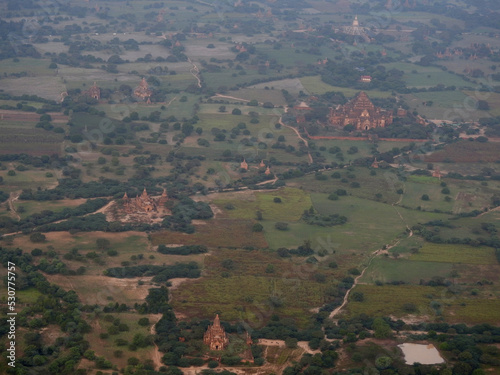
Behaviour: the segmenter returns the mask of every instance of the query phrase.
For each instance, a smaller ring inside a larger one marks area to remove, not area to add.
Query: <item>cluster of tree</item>
[[[78,297],[74,291],[67,291],[57,286],[49,283],[41,273],[36,271],[32,264],[32,256],[19,249],[15,250],[0,249],[0,261],[5,268],[8,262],[16,263],[20,283],[15,282],[19,290],[33,288],[41,293],[41,297],[24,309],[17,322],[19,326],[28,331],[23,338],[19,337],[19,341],[23,340],[24,352],[16,359],[16,371],[54,374],[64,374],[75,373],[77,364],[91,345],[82,336],[91,331],[91,328],[83,318],[81,311],[82,306],[78,301]],[[54,343],[49,345],[43,341],[41,335],[36,331],[48,325],[58,325],[63,333]],[[4,335],[10,330],[6,320],[0,323],[0,334]]]
[[[163,253],[161,254],[183,255],[198,254],[205,253],[208,251],[207,247],[203,245],[188,245],[173,247],[168,247],[162,244],[158,246],[158,252]]]
[[[70,218],[70,217],[81,216],[94,212],[107,204],[109,200],[102,198],[98,198],[93,200],[89,200],[85,203],[73,208],[64,208],[63,210],[56,212],[49,210],[44,210],[39,213],[35,213],[19,221],[19,229],[22,230],[33,228],[33,227],[49,223]]]
[[[440,228],[437,226],[428,227],[424,225],[419,224],[412,227],[413,232],[418,235],[425,239],[426,241],[434,243],[451,244],[463,244],[476,247],[481,246],[487,246],[496,249],[500,248],[500,240],[496,234],[494,233],[487,237],[477,236],[479,237],[473,238],[468,237],[462,238],[455,237],[449,238],[442,238],[440,235]]]
[[[124,278],[131,278],[145,276],[153,276],[153,282],[164,282],[170,279],[183,277],[192,278],[198,278],[201,273],[199,266],[196,262],[191,262],[187,263],[177,263],[174,265],[161,266],[153,265],[144,265],[109,268],[103,272],[107,277]]]
[[[196,202],[188,197],[184,197],[172,208],[172,215],[166,217],[162,222],[162,226],[169,229],[188,233],[193,233],[195,229],[191,222],[194,219],[208,219],[213,217],[213,213],[209,205],[204,202]]]
[[[347,217],[342,215],[337,214],[323,215],[316,213],[312,206],[309,210],[305,210],[301,218],[305,222],[310,225],[327,226],[344,225],[347,221]]]
[[[424,126],[414,121],[410,121],[409,118],[405,120],[396,118],[393,123],[383,128],[375,128],[370,130],[370,133],[376,134],[378,137],[385,138],[395,138],[418,139],[428,139],[431,134],[431,129]]]

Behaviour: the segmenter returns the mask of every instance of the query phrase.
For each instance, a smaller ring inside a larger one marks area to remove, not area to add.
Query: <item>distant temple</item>
[[[357,36],[361,36],[366,37],[366,32],[365,28],[360,25],[357,15],[356,15],[352,23],[352,25],[348,26],[344,26],[342,29],[343,33],[350,35]]]
[[[84,94],[85,95],[97,100],[100,100],[101,96],[100,88],[97,85],[95,81],[93,85],[93,86],[90,87],[89,90],[85,91]]]
[[[150,90],[145,78],[143,78],[140,83],[138,87],[135,88],[134,93],[135,96],[147,101],[149,103],[151,103],[150,98],[152,94],[152,90]]]
[[[384,127],[392,123],[393,119],[393,114],[391,112],[375,106],[364,92],[360,92],[360,93],[343,106],[339,106],[336,108],[330,108],[329,120],[330,124],[340,127],[343,127],[350,124],[354,126],[356,130],[367,130],[379,127]]]
[[[164,188],[162,195],[158,198],[153,198],[149,196],[145,187],[141,195],[134,198],[129,198],[126,191],[122,199],[124,208],[127,213],[133,213],[131,214],[140,213],[159,212],[162,207],[163,209],[165,204],[168,200],[167,191]]]
[[[204,344],[209,346],[210,350],[222,350],[226,348],[229,343],[229,339],[224,329],[220,324],[218,313],[214,320],[213,325],[210,325],[204,335]]]

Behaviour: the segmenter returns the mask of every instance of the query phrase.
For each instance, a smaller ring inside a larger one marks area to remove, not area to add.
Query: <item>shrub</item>
[[[45,242],[46,238],[46,236],[39,232],[36,232],[30,235],[30,241],[34,243],[38,243]]]
[[[288,223],[284,222],[276,222],[275,224],[275,228],[279,230],[284,231],[288,230]]]

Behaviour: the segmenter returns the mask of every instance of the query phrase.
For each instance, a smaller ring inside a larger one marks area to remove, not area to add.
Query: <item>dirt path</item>
[[[500,206],[499,206],[497,207],[496,207],[480,214],[481,215],[476,216],[475,219],[482,217],[482,216],[495,211],[500,211]]]
[[[399,239],[394,243],[384,248],[379,249],[374,251],[371,255],[367,265],[362,271],[354,280],[352,287],[347,291],[344,297],[343,302],[340,306],[336,308],[330,313],[329,318],[332,319],[344,308],[348,301],[348,297],[355,286],[359,284],[359,280],[362,278],[366,271],[369,267],[374,259],[382,254],[388,254],[388,250],[398,245],[402,241]],[[397,209],[393,203],[393,207],[401,219],[405,223],[407,230],[409,231],[407,239],[413,236],[413,233],[406,222],[403,217]]]
[[[17,192],[11,192],[7,202],[8,202],[8,206],[10,210],[10,214],[14,216],[18,221],[22,218],[20,216],[18,213],[15,208],[14,203],[19,197],[21,193],[20,191],[15,191]]]
[[[154,344],[154,350],[152,354],[152,359],[154,363],[156,369],[158,369],[162,366],[165,365],[161,362],[162,354],[159,350],[158,346],[155,342]],[[162,314],[156,314],[156,318],[157,318],[156,322],[152,325],[150,329],[150,334],[155,336],[156,332],[155,327],[157,323],[158,323],[162,316]]]
[[[260,185],[264,185],[269,183],[273,183],[273,184],[277,182],[278,178],[279,177],[275,177],[275,178],[271,180],[268,180],[255,184],[259,186]]]
[[[194,66],[190,69],[190,73],[197,79],[197,84],[200,89],[202,87],[201,80],[199,76],[199,69],[196,64],[194,64],[188,57],[188,62],[192,64]]]
[[[232,96],[224,95],[220,94],[216,94],[215,96],[220,98],[224,98],[236,100],[244,102],[248,102],[251,101],[246,99],[240,98],[239,98]]]
[[[283,126],[288,128],[292,130],[296,133],[297,137],[305,143],[306,147],[308,147],[308,140],[302,137],[297,129],[291,126],[287,125],[282,121],[282,117],[280,115],[279,122],[282,126]],[[311,164],[313,163],[313,159],[310,153],[311,152],[308,152],[309,162]],[[286,107],[285,112],[287,112],[288,108],[287,109]]]

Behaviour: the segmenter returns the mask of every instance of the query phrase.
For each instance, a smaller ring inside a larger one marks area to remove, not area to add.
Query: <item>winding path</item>
[[[14,203],[19,197],[21,193],[19,192],[11,192],[9,197],[8,200],[8,204],[11,214],[15,216],[19,222],[20,218],[21,219],[20,215],[18,213],[15,208]]]
[[[188,57],[188,62],[192,64],[194,66],[190,69],[190,73],[197,79],[197,84],[200,89],[202,87],[201,80],[199,76],[199,69],[196,64],[194,64]]]
[[[370,256],[368,263],[361,273],[355,278],[352,286],[346,293],[343,300],[342,304],[331,312],[329,316],[330,319],[334,319],[345,306],[347,304],[350,293],[355,286],[359,284],[359,280],[362,278],[366,271],[369,267],[374,259],[381,254],[387,254],[388,250],[396,246],[400,243],[402,239],[398,239],[395,243],[384,248],[379,249],[374,251]],[[405,224],[408,231],[408,238],[412,237],[413,233],[406,222],[403,217],[394,205],[397,203],[393,203],[392,205],[398,215]]]
[[[281,125],[290,129],[294,131],[299,139],[303,141],[306,146],[307,148],[308,146],[308,140],[302,137],[297,129],[291,126],[285,124],[282,120],[282,116],[280,116],[279,121],[280,125]],[[309,163],[311,164],[313,163],[313,159],[309,151],[308,150]],[[288,110],[288,106],[285,110],[286,113]]]

